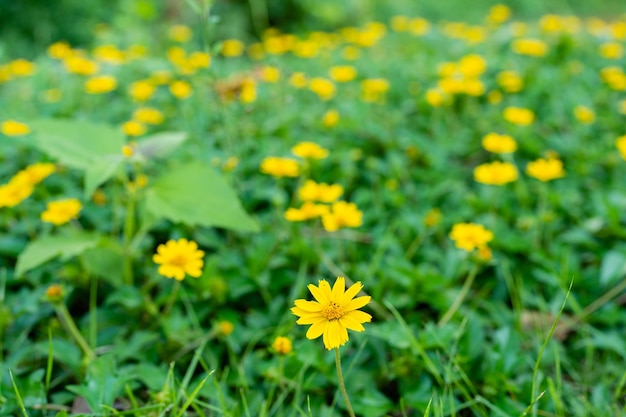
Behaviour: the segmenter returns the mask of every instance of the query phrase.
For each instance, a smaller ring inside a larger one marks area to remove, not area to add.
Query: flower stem
[[[453,303],[438,323],[438,326],[442,326],[446,324],[454,315],[462,303],[468,292],[477,274],[478,268],[476,264],[469,273],[459,295],[456,298]]]
[[[335,359],[339,386],[343,396],[346,407],[350,416],[351,417],[356,417],[351,405],[345,386],[342,373],[340,355],[339,348],[335,348]]]
[[[85,340],[78,329],[66,306],[62,303],[57,303],[59,304],[54,304],[55,309],[59,318],[71,335],[75,340],[86,356],[91,360],[97,358],[94,352]]]
[[[134,191],[130,191],[127,206],[124,228],[124,280],[127,285],[132,286],[134,281],[132,264],[131,245],[133,238],[135,226],[135,195]]]

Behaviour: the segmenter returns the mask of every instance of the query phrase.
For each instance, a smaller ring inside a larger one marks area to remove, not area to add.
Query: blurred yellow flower
[[[71,73],[82,75],[94,75],[98,71],[99,67],[96,63],[84,57],[80,56],[72,56],[65,58],[64,63],[66,70]]]
[[[342,57],[347,60],[353,61],[359,59],[361,52],[357,47],[350,45],[349,46],[345,46],[342,51]]]
[[[357,75],[356,69],[352,66],[343,65],[345,66],[334,66],[329,69],[329,76],[336,82],[342,83],[351,81],[355,79]]]
[[[124,62],[125,58],[124,52],[120,50],[114,45],[106,44],[108,45],[101,45],[95,48],[92,54],[98,60],[106,62],[110,64],[120,64]]]
[[[305,74],[301,72],[295,72],[290,76],[289,80],[289,84],[294,87],[297,88],[304,88],[308,85],[308,80]]]
[[[265,54],[263,46],[263,44],[259,42],[257,42],[249,45],[247,51],[248,51],[248,55],[251,59],[255,60],[259,60],[263,59]]]
[[[548,51],[548,47],[546,43],[540,40],[536,39],[520,39],[513,41],[512,46],[513,51],[518,54],[539,57],[545,56]]]
[[[271,175],[277,178],[286,177],[297,177],[300,173],[300,168],[297,161],[288,158],[272,157],[266,157],[261,163],[260,168],[261,172],[265,174]]]
[[[234,170],[239,164],[239,158],[232,156],[228,158],[225,161],[222,166],[222,170],[225,172],[230,172]]]
[[[238,57],[242,55],[246,46],[240,40],[234,39],[228,39],[223,41],[221,50],[221,54],[226,57]]]
[[[343,187],[338,184],[317,183],[312,180],[307,180],[302,187],[299,188],[298,193],[300,200],[305,201],[318,201],[326,203],[331,203],[337,200],[343,193]]]
[[[162,113],[158,110],[154,108],[146,107],[142,107],[137,109],[133,112],[133,119],[140,122],[153,125],[157,125],[163,123],[164,117]]]
[[[552,158],[540,158],[534,161],[529,162],[526,169],[526,173],[530,176],[544,182],[560,178],[565,176],[565,172],[563,168],[563,164],[560,160]]]
[[[603,58],[615,60],[616,59],[620,59],[623,55],[623,48],[621,44],[616,42],[608,42],[603,44],[599,48],[599,53]]]
[[[327,79],[319,77],[315,77],[310,80],[309,85],[309,89],[314,93],[322,100],[327,101],[333,98],[335,94],[336,89],[334,83]]]
[[[363,213],[357,208],[356,204],[343,201],[334,202],[331,207],[332,211],[322,216],[322,225],[327,232],[334,232],[343,227],[348,227],[353,228],[362,226],[362,219]]]
[[[390,86],[388,81],[383,78],[364,79],[361,83],[362,96],[362,100],[366,102],[377,102],[381,101],[384,97],[385,93],[389,90]]]
[[[25,184],[17,182],[9,182],[8,184],[0,185],[0,208],[5,207],[13,207],[17,205],[32,194],[33,190],[33,185]]]
[[[535,115],[531,110],[525,108],[515,107],[506,107],[503,111],[503,118],[507,121],[513,124],[524,126],[530,125],[534,121]]]
[[[515,166],[508,162],[495,161],[491,163],[485,163],[478,166],[474,169],[474,178],[476,181],[484,184],[500,186],[514,181],[518,179],[518,172]]]
[[[143,124],[135,120],[131,120],[123,123],[122,128],[123,133],[129,136],[138,136],[142,135],[146,132],[146,128]]]
[[[227,336],[231,334],[234,330],[234,324],[231,322],[227,320],[221,320],[217,325],[217,334],[220,336]]]
[[[473,223],[456,223],[453,227],[449,235],[450,238],[454,241],[457,248],[470,252],[478,248],[485,247],[494,237],[493,233],[482,225]]]
[[[23,59],[18,59],[8,63],[8,68],[12,75],[19,77],[22,76],[27,76],[31,75],[35,72],[36,68],[35,64],[27,60]]]
[[[130,145],[123,145],[122,148],[122,155],[123,153],[124,157],[129,158],[133,156],[135,152],[134,147]]]
[[[273,350],[279,355],[288,355],[292,350],[292,343],[290,339],[286,337],[279,336],[275,338],[275,339],[272,345]]]
[[[191,29],[187,26],[183,25],[174,25],[169,28],[168,34],[171,39],[176,42],[183,43],[190,41],[192,37],[192,33]]]
[[[497,78],[498,85],[506,92],[511,93],[517,93],[523,89],[523,80],[519,74],[515,71],[508,70],[498,73]]]
[[[187,60],[187,64],[195,69],[204,68],[209,68],[211,64],[211,57],[208,53],[196,51],[197,52],[192,52],[189,56]]]
[[[336,349],[344,345],[349,339],[347,329],[363,333],[365,329],[362,324],[371,321],[372,316],[359,310],[371,301],[371,296],[356,297],[364,286],[359,281],[345,290],[345,277],[338,277],[331,290],[330,284],[325,280],[318,280],[318,286],[309,283],[308,288],[316,301],[309,301],[302,299],[295,300],[295,306],[291,308],[291,312],[298,317],[297,324],[304,325],[311,325],[306,334],[307,339],[312,340],[322,336],[324,344],[327,350]]]
[[[511,15],[511,9],[507,6],[503,4],[496,4],[490,8],[489,13],[487,17],[487,22],[494,24],[499,24],[503,23],[509,19]]]
[[[449,97],[442,91],[437,88],[432,88],[427,90],[425,94],[425,98],[428,104],[432,107],[439,107],[447,103]]]
[[[436,208],[432,208],[434,209],[429,210],[426,214],[423,221],[424,223],[427,227],[433,227],[437,225],[441,222],[442,218],[442,214],[440,209]]]
[[[47,52],[50,57],[56,59],[64,59],[72,55],[72,50],[70,46],[65,42],[55,42],[48,47]]]
[[[15,174],[9,182],[28,186],[33,186],[38,184],[57,170],[56,165],[52,163],[36,163],[29,166]]]
[[[250,78],[248,78],[242,82],[239,98],[242,103],[246,104],[254,102],[256,100],[257,96],[256,84],[254,80]]]
[[[517,144],[515,140],[510,136],[505,134],[501,135],[496,133],[489,133],[483,137],[482,141],[482,145],[484,149],[490,152],[502,154],[503,153],[511,153],[517,151]]]
[[[501,102],[503,98],[502,94],[501,92],[497,90],[493,90],[492,92],[491,90],[487,96],[487,99],[490,104],[497,104]]]
[[[415,18],[410,21],[409,26],[409,31],[412,35],[419,36],[424,35],[429,32],[430,28],[430,22],[422,18]]]
[[[625,161],[626,159],[626,135],[624,135],[617,138],[615,144],[621,156]]]
[[[86,93],[91,94],[102,94],[107,93],[114,90],[117,85],[117,81],[115,77],[108,75],[100,76],[93,77],[85,81],[84,85],[84,89]]]
[[[0,130],[4,135],[9,136],[22,136],[32,132],[27,124],[21,123],[14,120],[6,120],[1,124]]]
[[[289,208],[285,211],[284,216],[287,221],[293,222],[297,222],[304,221],[316,218],[329,213],[329,207],[325,205],[316,204],[307,200],[300,208]]]
[[[322,123],[325,127],[330,128],[336,125],[339,121],[340,117],[338,111],[334,110],[329,110],[323,115],[322,119]]]
[[[134,101],[140,102],[144,102],[150,99],[153,95],[156,90],[156,86],[152,82],[151,80],[139,80],[131,84],[129,88],[129,93],[131,97]]]
[[[299,143],[292,147],[291,151],[295,155],[302,158],[307,159],[325,159],[328,155],[328,150],[313,142],[305,141]]]
[[[403,32],[408,30],[410,21],[408,17],[403,15],[399,15],[397,16],[393,16],[391,19],[390,25],[392,29],[393,30],[397,32]]]
[[[48,302],[53,303],[61,303],[65,297],[66,293],[64,288],[60,285],[56,284],[52,284],[47,288],[45,292],[45,296]]]
[[[79,200],[72,198],[59,200],[53,202],[49,202],[45,211],[41,213],[41,220],[48,223],[51,223],[58,226],[64,224],[77,217],[82,208],[82,204]]]
[[[173,278],[180,282],[188,275],[195,278],[199,278],[202,274],[204,252],[198,249],[198,244],[194,241],[181,238],[177,240],[170,240],[164,244],[160,244],[157,248],[157,252],[153,256],[153,261],[159,265],[158,273],[167,278]]]
[[[487,246],[486,245],[478,248],[477,254],[479,259],[484,262],[487,262],[491,260],[493,255],[491,249]]]
[[[170,84],[169,89],[172,95],[179,99],[186,99],[190,97],[193,93],[191,85],[185,81],[175,81]]]
[[[280,71],[277,67],[269,66],[263,66],[261,72],[261,77],[263,81],[271,83],[275,83],[279,81],[280,79],[281,72]]]
[[[487,63],[485,59],[481,56],[477,54],[470,54],[461,58],[458,63],[458,71],[464,76],[468,78],[473,78],[478,77],[486,71],[487,67]]]
[[[574,108],[574,115],[579,122],[586,124],[592,124],[595,120],[595,114],[593,110],[585,106],[579,105]]]

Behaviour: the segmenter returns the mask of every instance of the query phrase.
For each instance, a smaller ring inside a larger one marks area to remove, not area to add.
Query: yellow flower
[[[29,197],[33,191],[33,185],[25,184],[17,182],[9,182],[8,184],[0,185],[0,207],[13,207],[17,205],[25,199]]]
[[[437,225],[441,222],[442,216],[441,210],[437,208],[432,208],[434,209],[429,210],[424,218],[424,224],[428,227],[433,227]]]
[[[115,77],[106,75],[102,76],[93,77],[85,81],[84,86],[84,90],[89,94],[100,94],[107,93],[114,90],[117,85],[117,81]]]
[[[491,163],[485,163],[478,166],[474,169],[474,179],[478,182],[490,185],[503,185],[518,179],[518,172],[515,166],[508,162],[495,161]]]
[[[64,224],[77,217],[82,208],[82,204],[79,200],[72,198],[66,199],[49,202],[45,211],[41,213],[41,220],[48,223],[51,223],[58,226]]]
[[[309,85],[309,89],[316,94],[317,94],[320,99],[327,101],[333,98],[335,94],[335,86],[330,80],[323,78],[319,77],[315,77],[310,80]]]
[[[388,80],[381,78],[376,78],[372,79],[366,79],[361,82],[362,96],[362,100],[366,102],[376,102],[380,101],[384,98],[384,94],[388,91],[390,86]]]
[[[327,157],[329,152],[327,149],[323,148],[317,144],[313,142],[309,142],[305,141],[299,143],[292,148],[292,153],[297,156],[302,158],[309,159],[323,159]]]
[[[296,177],[300,174],[300,170],[297,161],[288,158],[272,157],[266,157],[261,163],[260,169],[262,173],[266,174],[271,175],[277,178],[286,177]]]
[[[461,58],[458,64],[458,69],[460,73],[469,78],[473,78],[478,77],[486,71],[487,67],[487,63],[483,57],[477,54],[471,54],[465,56]]]
[[[496,4],[490,8],[489,13],[487,17],[488,22],[494,24],[500,24],[506,21],[510,18],[511,14],[511,10],[508,6],[501,4]]]
[[[139,122],[134,120],[126,121],[122,126],[122,132],[128,136],[140,136],[144,134],[146,130],[145,126]]]
[[[343,227],[360,227],[362,224],[362,219],[363,213],[357,208],[356,204],[343,201],[332,203],[332,212],[326,214],[322,216],[322,225],[327,232],[334,232]]]
[[[453,227],[449,235],[450,238],[454,241],[457,248],[470,252],[477,248],[485,247],[494,237],[493,233],[482,225],[473,223],[456,223]]]
[[[399,15],[397,16],[393,16],[391,19],[390,25],[392,29],[393,30],[397,32],[403,32],[408,30],[410,20],[407,16]]]
[[[416,36],[421,36],[429,32],[430,28],[430,23],[426,20],[422,18],[415,18],[410,21],[409,25],[409,29],[410,33]]]
[[[154,108],[145,107],[141,107],[133,112],[133,119],[143,123],[155,125],[161,124],[163,122],[164,118],[163,114],[158,110]]]
[[[484,262],[487,262],[491,260],[493,255],[491,249],[487,246],[486,245],[478,248],[478,250],[477,254],[479,259]]]
[[[356,69],[352,66],[334,66],[329,69],[329,75],[334,81],[342,83],[351,81],[355,79],[357,75]]]
[[[626,159],[626,135],[624,135],[617,138],[615,144],[621,156],[625,161]]]
[[[134,147],[130,145],[123,145],[122,148],[122,155],[123,153],[124,157],[129,158],[133,156],[135,152]]]
[[[99,69],[98,65],[94,62],[88,59],[81,56],[70,56],[64,60],[64,64],[66,69],[69,73],[73,73],[81,75],[94,75]]]
[[[48,47],[47,52],[49,56],[55,59],[64,59],[72,55],[72,50],[68,43],[62,42],[57,42],[52,44]]]
[[[1,124],[0,130],[4,135],[9,136],[20,136],[28,134],[31,131],[28,125],[12,120],[6,120]]]
[[[226,57],[237,57],[242,55],[244,51],[244,44],[240,41],[236,39],[228,39],[223,41],[221,51],[222,55]]]
[[[263,81],[271,83],[275,83],[279,81],[281,73],[279,69],[275,67],[271,66],[264,66],[261,71],[261,77]]]
[[[170,91],[176,98],[181,99],[186,99],[192,95],[192,89],[190,84],[185,81],[173,81],[169,87]]]
[[[587,124],[592,124],[595,120],[595,113],[590,108],[585,106],[580,105],[575,107],[574,112],[576,119],[582,123]]]
[[[603,58],[610,59],[620,59],[623,55],[623,48],[621,44],[616,42],[609,42],[602,44],[599,48],[599,53]]]
[[[361,52],[360,51],[357,47],[353,46],[350,45],[343,48],[342,53],[342,55],[344,59],[352,61],[357,60],[360,56]]]
[[[192,37],[192,33],[191,29],[187,26],[183,25],[175,25],[170,27],[168,33],[169,37],[176,42],[184,43],[190,41]]]
[[[501,102],[503,97],[501,92],[497,90],[493,90],[487,95],[487,99],[490,104],[497,104]]]
[[[204,68],[209,68],[211,64],[211,57],[208,53],[202,52],[192,52],[187,60],[188,65],[195,69]]]
[[[536,39],[517,39],[512,44],[512,48],[515,53],[522,55],[541,57],[547,54],[548,50],[547,44],[540,40]]]
[[[483,137],[482,141],[482,145],[484,149],[490,152],[495,153],[511,153],[516,151],[517,147],[517,143],[511,136],[507,135],[502,135],[495,133],[489,133]]]
[[[234,326],[233,323],[227,320],[223,320],[217,323],[217,331],[218,335],[223,336],[227,336],[231,334],[234,330]]]
[[[505,91],[511,93],[516,93],[522,90],[523,86],[523,81],[519,74],[515,71],[503,71],[498,74],[497,79],[498,85]]]
[[[65,297],[65,290],[62,286],[57,284],[53,284],[48,287],[45,292],[45,296],[48,302],[55,304],[57,303],[61,303]]]
[[[240,96],[239,94],[239,99],[242,103],[246,104],[254,102],[256,100],[257,96],[256,84],[254,80],[249,78],[242,82],[241,87]]]
[[[552,158],[540,158],[534,161],[529,162],[526,169],[526,173],[530,176],[544,182],[563,177],[565,174],[562,161]]]
[[[531,110],[525,108],[515,107],[508,107],[504,109],[503,114],[504,119],[509,122],[517,125],[524,126],[530,125],[534,121],[535,115]]]
[[[316,218],[328,213],[330,208],[328,206],[316,204],[309,201],[307,201],[299,208],[289,208],[285,211],[284,216],[287,221],[293,222],[297,222],[304,221]]]
[[[202,274],[204,252],[198,249],[198,244],[194,241],[181,238],[177,240],[170,240],[164,244],[160,244],[157,248],[157,253],[153,255],[153,261],[159,265],[158,273],[167,278],[173,278],[181,282],[187,275],[196,278],[200,277]]]
[[[307,86],[308,82],[307,78],[305,74],[301,72],[294,72],[289,79],[289,84],[294,87],[297,88],[303,88]]]
[[[120,64],[124,62],[125,58],[124,52],[120,50],[114,45],[102,45],[95,48],[93,52],[93,56],[98,59],[106,62],[112,64]]]
[[[34,63],[31,62],[24,59],[18,59],[13,61],[8,64],[8,68],[12,75],[17,76],[25,76],[32,75],[35,71],[36,67]]]
[[[289,354],[292,350],[292,343],[290,339],[286,337],[278,336],[280,337],[276,337],[272,345],[273,350],[279,355],[285,355]]]
[[[428,104],[432,107],[440,107],[448,101],[448,96],[444,92],[437,88],[432,88],[427,90],[425,94],[425,98]]]
[[[339,121],[340,117],[338,111],[334,110],[329,110],[323,115],[322,119],[322,123],[325,127],[330,128],[336,125]]]
[[[343,193],[343,187],[338,184],[317,183],[312,180],[307,180],[302,187],[298,190],[299,199],[303,201],[319,201],[329,203],[336,201]]]
[[[33,186],[38,184],[50,175],[56,171],[56,165],[52,163],[35,163],[20,171],[10,180],[11,183],[20,184],[29,186]]]
[[[239,162],[239,158],[232,156],[228,158],[227,159],[222,166],[222,170],[225,172],[230,172],[232,171],[238,166]]]
[[[365,329],[362,324],[371,321],[372,316],[359,310],[371,301],[371,296],[354,297],[362,290],[363,286],[359,281],[345,290],[345,277],[338,277],[331,290],[330,284],[325,280],[319,280],[318,286],[309,283],[308,288],[316,301],[309,301],[302,299],[294,300],[295,307],[291,308],[292,313],[299,318],[296,323],[302,325],[311,325],[306,334],[307,339],[312,340],[322,336],[325,347],[329,350],[345,345],[349,338],[347,329],[363,333]]]
[[[129,93],[131,97],[134,101],[143,102],[149,100],[153,95],[157,87],[149,80],[141,80],[135,82],[131,84],[129,89]]]

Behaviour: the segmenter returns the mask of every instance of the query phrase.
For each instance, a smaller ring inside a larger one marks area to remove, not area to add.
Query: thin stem
[[[356,417],[351,405],[345,386],[342,373],[340,355],[339,348],[335,348],[335,359],[339,386],[343,396],[346,407],[350,416],[352,417]]]
[[[465,298],[466,297],[477,274],[478,268],[475,264],[474,266],[468,275],[459,295],[456,298],[453,303],[447,311],[439,322],[437,326],[442,326],[446,324],[455,314]]]
[[[95,349],[97,346],[97,339],[98,329],[97,325],[98,321],[97,304],[97,298],[98,282],[96,276],[91,276],[90,279],[89,317],[89,341],[91,346]]]
[[[126,210],[126,215],[124,227],[124,280],[127,285],[132,286],[134,281],[132,263],[131,246],[135,229],[135,191],[131,190],[129,194]]]
[[[171,292],[168,300],[162,312],[162,316],[164,317],[168,314],[172,307],[177,297],[181,285],[181,281],[176,280],[174,287]]]
[[[62,302],[54,305],[56,311],[59,318],[71,335],[75,340],[86,356],[91,360],[97,358],[94,352],[85,340],[78,329],[66,306]]]

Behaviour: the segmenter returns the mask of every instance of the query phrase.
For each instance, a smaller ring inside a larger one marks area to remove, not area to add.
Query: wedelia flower
[[[201,276],[202,272],[204,252],[199,250],[196,242],[182,238],[177,240],[169,240],[166,244],[162,244],[157,247],[157,253],[153,255],[153,261],[157,264],[159,264],[158,273],[168,278],[173,278],[181,282],[187,275],[197,278]]]
[[[515,166],[508,162],[495,161],[491,163],[485,163],[478,166],[474,169],[474,179],[478,182],[490,185],[503,185],[518,179],[518,172]]]
[[[41,220],[48,223],[51,223],[58,226],[66,223],[77,216],[82,208],[82,204],[79,200],[72,198],[55,201],[48,203],[45,211],[41,213]]]
[[[565,172],[563,168],[563,162],[554,158],[540,158],[527,164],[526,173],[530,176],[544,182],[560,178],[565,176]]]
[[[470,252],[475,249],[485,247],[494,237],[493,233],[482,225],[473,223],[456,223],[453,227],[449,235],[450,238],[454,241],[457,248]]]

